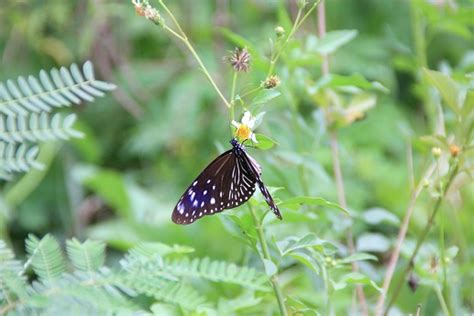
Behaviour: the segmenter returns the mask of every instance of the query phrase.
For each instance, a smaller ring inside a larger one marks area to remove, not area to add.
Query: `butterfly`
[[[212,161],[192,183],[179,200],[172,213],[172,219],[174,223],[185,225],[192,223],[206,215],[212,215],[221,212],[226,209],[231,209],[239,206],[246,202],[254,193],[257,185],[262,193],[269,207],[278,218],[283,219],[280,212],[268,190],[265,186],[261,179],[261,166],[246,151],[244,145],[240,143],[235,138],[230,141],[233,148],[223,153]]]

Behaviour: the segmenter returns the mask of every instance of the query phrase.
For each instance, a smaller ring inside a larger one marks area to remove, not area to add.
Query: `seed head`
[[[262,84],[263,88],[268,89],[272,89],[278,86],[281,82],[280,78],[279,77],[275,75],[272,75],[268,77],[267,78],[264,82],[263,80]]]
[[[236,48],[229,57],[228,59],[230,63],[236,72],[242,72],[242,71],[246,72],[249,70],[250,66],[250,55],[248,51],[244,48],[243,49],[237,48]]]

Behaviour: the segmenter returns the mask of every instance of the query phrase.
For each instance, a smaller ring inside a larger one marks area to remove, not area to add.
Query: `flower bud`
[[[297,5],[299,9],[303,9],[307,4],[307,1],[305,0],[297,0]]]
[[[442,149],[438,147],[434,147],[433,146],[432,151],[433,156],[438,157],[440,156],[442,152],[441,150]]]
[[[280,38],[284,36],[285,34],[285,30],[282,26],[279,26],[275,27],[275,33],[278,39],[279,38]]]

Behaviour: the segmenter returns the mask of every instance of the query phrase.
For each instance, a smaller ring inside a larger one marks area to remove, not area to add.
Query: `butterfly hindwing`
[[[258,184],[260,190],[270,208],[275,215],[281,220],[282,218],[281,214],[272,197],[270,193],[266,187],[261,179],[261,169],[260,165],[256,162],[256,160],[244,151],[244,159],[245,159],[249,169],[251,169],[255,175],[257,184]]]

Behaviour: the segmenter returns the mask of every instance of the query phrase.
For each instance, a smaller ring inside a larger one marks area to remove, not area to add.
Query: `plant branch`
[[[423,231],[419,236],[417,243],[413,252],[408,262],[408,264],[402,273],[399,281],[395,289],[395,291],[386,309],[385,314],[386,314],[395,301],[399,294],[402,286],[405,281],[406,276],[411,270],[414,266],[416,257],[430,230],[434,223],[437,214],[440,208],[442,200],[443,200],[458,170],[458,163],[457,159],[456,159],[447,176],[447,180],[443,190],[436,200],[433,210]]]
[[[345,209],[347,208],[347,204],[344,186],[344,182],[340,163],[339,154],[337,133],[334,131],[330,131],[330,142],[332,155],[333,167],[339,204]],[[325,12],[325,1],[322,0],[318,8],[318,35],[320,38],[324,37],[326,33]],[[360,306],[362,315],[368,315],[368,309],[364,292],[361,285],[356,285],[356,291]],[[348,227],[346,234],[346,240],[349,252],[349,254],[353,254],[355,252],[355,248],[353,238],[352,227]],[[323,76],[327,76],[329,73],[329,61],[327,55],[322,55],[323,62],[321,68]],[[356,262],[352,262],[352,270],[356,272],[358,271],[358,266]]]
[[[303,9],[299,7],[296,18],[290,31],[284,41],[278,49],[273,56],[273,53],[270,61],[270,65],[269,69],[267,73],[267,77],[271,76],[273,73],[275,65],[284,49],[285,48],[296,31],[313,11],[317,7],[321,0],[317,0],[305,14],[301,17]]]
[[[254,223],[257,234],[258,239],[262,249],[263,259],[273,262],[271,258],[267,243],[264,234],[262,223],[258,218],[251,204],[247,203]],[[288,316],[284,301],[284,297],[278,281],[278,276],[276,272],[270,279],[277,299],[281,315]]]
[[[436,167],[435,162],[429,166],[416,187],[411,196],[406,213],[401,226],[399,232],[395,248],[392,253],[390,259],[384,278],[382,290],[376,306],[376,310],[375,315],[379,316],[382,315],[383,311],[384,304],[393,276],[399,257],[402,245],[405,239],[410,221],[418,198],[423,188],[423,184],[424,180],[430,178],[434,171]]]
[[[207,69],[201,59],[197,53],[176,19],[174,15],[164,3],[163,0],[159,0],[159,3],[167,13],[170,17],[178,29],[179,34],[164,24],[163,28],[179,39],[184,43],[198,63],[201,69],[221,99],[228,108],[232,107],[227,99],[226,99]]]

